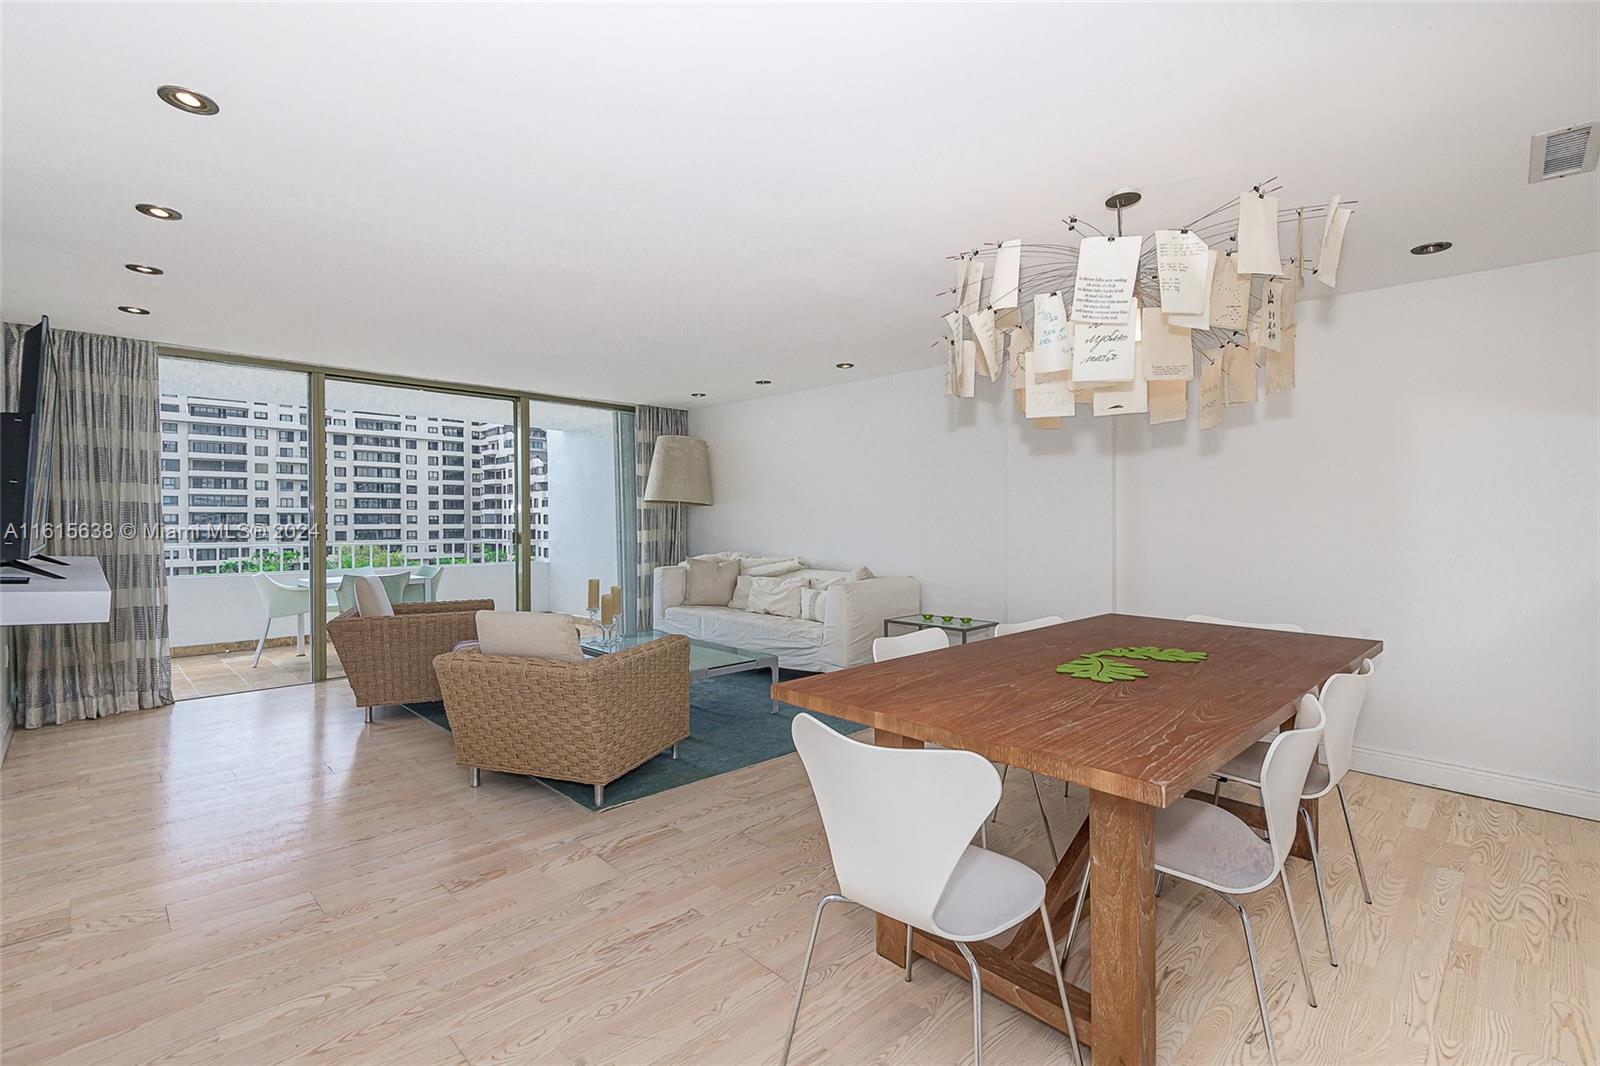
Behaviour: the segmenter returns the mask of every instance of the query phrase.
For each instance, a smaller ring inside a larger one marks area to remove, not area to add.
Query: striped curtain
[[[111,587],[110,623],[9,627],[18,684],[17,724],[30,728],[172,703],[161,515],[158,357],[153,342],[52,329],[50,352],[54,406],[50,438],[47,521],[69,525],[41,547],[46,554],[98,557]],[[4,405],[9,410],[17,395],[23,326],[5,324]]]
[[[638,565],[637,624],[642,631],[652,627],[653,572],[656,567],[679,564],[688,557],[688,509],[682,504],[643,504],[643,498],[656,439],[659,435],[688,435],[688,416],[686,410],[638,406],[635,418],[636,493],[638,522]]]

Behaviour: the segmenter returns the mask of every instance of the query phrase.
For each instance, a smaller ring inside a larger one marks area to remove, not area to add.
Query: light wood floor
[[[18,734],[0,776],[0,1054],[10,1064],[180,1062],[554,1063],[775,1062],[815,898],[833,886],[824,841],[802,770],[792,756],[595,816],[525,779],[486,774],[482,789],[469,789],[444,731],[396,709],[365,727],[343,682],[184,702],[177,708]],[[1344,965],[1328,968],[1307,865],[1292,865],[1322,1007],[1307,1007],[1292,958],[1280,896],[1264,892],[1250,901],[1284,1063],[1595,1063],[1600,1007],[1600,825],[1360,775],[1349,782],[1376,903],[1363,905],[1343,830],[1328,822],[1324,849]],[[830,907],[796,1045],[795,1062],[957,1063],[970,1058],[969,998],[965,984],[924,962],[911,985],[874,953],[866,914]],[[1265,1062],[1243,943],[1232,911],[1208,893],[1172,884],[1159,902],[1159,1049],[1162,1062]],[[989,1063],[1067,1063],[1065,1039],[991,998],[984,1006]],[[1026,775],[1013,772],[991,845],[1044,867],[1049,863]],[[1047,788],[1057,839],[1068,839],[1085,809]]]

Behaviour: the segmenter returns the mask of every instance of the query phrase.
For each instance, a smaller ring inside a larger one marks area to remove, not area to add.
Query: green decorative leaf
[[[1057,672],[1079,678],[1108,683],[1115,681],[1131,680],[1149,676],[1144,670],[1111,660],[1123,659],[1185,663],[1195,663],[1207,660],[1207,653],[1174,648],[1162,648],[1155,646],[1119,647],[1089,654],[1057,667]]]
[[[1057,672],[1067,674],[1074,677],[1106,683],[1135,679],[1148,676],[1143,670],[1117,662],[1091,655],[1060,665],[1056,668]]]

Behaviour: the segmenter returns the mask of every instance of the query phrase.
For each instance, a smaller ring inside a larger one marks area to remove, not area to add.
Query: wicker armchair
[[[476,640],[476,611],[495,609],[492,599],[395,604],[393,617],[361,618],[354,609],[344,611],[328,622],[327,629],[359,706],[364,707],[366,721],[372,721],[372,708],[379,705],[438,701],[442,696],[433,668],[434,657],[453,648],[457,642]]]
[[[668,637],[581,662],[485,655],[473,648],[442,655],[433,660],[455,745],[457,763],[472,768],[471,783],[476,787],[480,769],[553,778],[593,785],[596,807],[603,805],[604,786],[689,736],[689,641],[680,635]]]

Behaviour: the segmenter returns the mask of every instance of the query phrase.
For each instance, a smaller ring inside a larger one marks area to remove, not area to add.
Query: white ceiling
[[[1067,212],[1105,224],[1104,196],[1123,185],[1144,190],[1128,232],[1184,223],[1271,174],[1284,181],[1283,205],[1359,197],[1340,276],[1343,292],[1592,251],[1600,246],[1599,175],[1527,184],[1529,135],[1600,117],[1596,4],[647,6],[127,4],[10,4],[4,6],[0,310],[9,321],[50,313],[59,327],[153,338],[169,343],[608,400],[694,406],[936,364],[952,252],[1008,237],[1063,242]],[[187,116],[155,98],[161,83],[185,84],[219,100],[218,117]],[[182,222],[155,222],[131,210],[138,200],[178,207]],[[1438,258],[1410,257],[1410,246],[1441,238],[1457,246]],[[129,274],[125,261],[165,267],[160,279]],[[117,313],[122,302],[151,308],[148,319]]]

